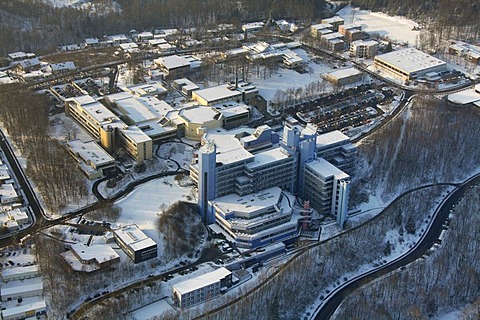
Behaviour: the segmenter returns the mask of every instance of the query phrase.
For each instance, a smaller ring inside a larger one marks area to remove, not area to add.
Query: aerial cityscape
[[[158,1],[151,0],[1,0],[0,7],[0,317],[5,320],[28,319],[123,319],[128,320],[185,319],[406,319],[461,320],[480,319],[480,186],[480,4],[470,0],[397,1],[253,0]]]

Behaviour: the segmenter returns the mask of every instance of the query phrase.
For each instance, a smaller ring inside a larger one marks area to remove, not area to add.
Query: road
[[[480,183],[480,173],[462,184],[443,201],[434,214],[434,219],[430,227],[426,232],[421,240],[413,249],[397,259],[375,269],[369,271],[362,275],[356,277],[346,283],[346,284],[330,294],[328,301],[315,311],[312,317],[318,320],[330,319],[339,306],[350,293],[359,288],[384,275],[409,264],[425,255],[432,247],[442,231],[442,225],[449,215],[449,211],[459,200],[471,186],[476,185]]]

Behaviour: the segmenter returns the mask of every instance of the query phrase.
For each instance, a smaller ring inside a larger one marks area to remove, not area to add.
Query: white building
[[[119,262],[121,257],[108,245],[96,245],[86,246],[82,243],[78,243],[71,245],[70,250],[60,254],[68,265],[75,271],[90,272],[99,270],[110,266]]]
[[[13,221],[15,221],[19,224],[24,224],[28,222],[29,220],[29,218],[26,212],[22,211],[18,208],[16,208],[7,212],[8,218]]]
[[[94,141],[85,142],[78,140],[72,140],[67,142],[66,145],[68,152],[77,160],[79,169],[90,179],[97,179],[115,168],[115,159]]]
[[[30,317],[34,317],[39,316],[46,313],[46,305],[44,300],[32,303],[31,303],[16,307],[6,309],[2,311],[2,320],[9,320],[26,319]]]
[[[212,272],[185,281],[172,286],[174,304],[181,308],[187,308],[214,298],[220,294],[224,290],[232,286],[232,275],[230,271],[223,267]]]
[[[0,202],[3,204],[7,204],[17,202],[20,198],[15,189],[13,185],[14,184],[2,184],[0,187]]]
[[[137,263],[151,259],[157,257],[157,246],[156,242],[143,233],[136,225],[129,225],[114,231],[114,236],[116,240],[119,245],[132,260]]]
[[[353,41],[350,45],[350,55],[355,57],[362,58],[371,58],[375,56],[377,52],[378,48],[378,42],[374,40],[355,40],[357,41]]]
[[[399,50],[376,56],[374,60],[375,66],[378,69],[395,75],[406,81],[422,76],[430,72],[441,72],[446,70],[446,62],[445,62],[425,53],[414,48],[408,48]]]
[[[23,281],[12,281],[7,283],[2,286],[1,293],[1,301],[13,300],[30,297],[37,296],[41,296],[43,293],[43,283],[41,278],[34,278]]]
[[[9,269],[3,269],[1,275],[4,282],[8,282],[10,281],[27,279],[36,277],[40,275],[39,265],[31,265],[33,266],[28,266],[16,267]]]

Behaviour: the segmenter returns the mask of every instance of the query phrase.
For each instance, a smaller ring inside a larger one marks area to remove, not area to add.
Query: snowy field
[[[163,239],[160,239],[156,226],[155,227],[158,214],[161,209],[181,200],[184,201],[189,201],[188,199],[191,189],[179,186],[175,181],[173,176],[156,179],[141,185],[136,188],[129,194],[125,197],[118,200],[115,204],[119,206],[122,210],[120,217],[117,222],[122,225],[135,224],[158,244],[159,251],[163,246]]]
[[[392,40],[398,43],[405,43],[412,47],[415,43],[416,37],[421,32],[412,30],[414,26],[418,27],[417,23],[404,17],[398,16],[392,16],[379,12],[372,12],[368,10],[361,10],[358,8],[352,8],[351,6],[347,6],[336,13],[345,20],[345,23],[353,23],[360,24],[363,30],[369,34],[376,33],[383,37],[387,37]]]
[[[324,73],[330,72],[334,70],[332,65],[328,62],[317,59],[317,61],[312,61],[312,56],[302,49],[294,49],[293,51],[304,60],[307,64],[305,69],[310,72],[302,74],[298,73],[297,71],[285,68],[280,68],[270,77],[263,78],[261,74],[260,77],[253,76],[250,81],[257,87],[261,96],[268,101],[272,100],[277,90],[282,90],[284,91],[289,88],[295,88],[295,89],[303,87],[310,83],[320,81],[324,81],[321,77]],[[333,91],[333,88],[331,84],[325,81],[326,85],[326,91]]]
[[[97,1],[85,0],[41,0],[42,2],[50,5],[56,8],[66,7],[70,7],[82,9],[87,10],[100,14],[105,14],[109,12],[121,12],[121,6],[116,2],[111,0],[106,2],[105,4],[95,3]]]

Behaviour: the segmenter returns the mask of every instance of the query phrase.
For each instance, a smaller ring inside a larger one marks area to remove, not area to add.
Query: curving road
[[[456,190],[450,193],[447,198],[443,201],[434,213],[434,219],[429,228],[418,243],[411,250],[400,257],[384,265],[369,271],[362,275],[355,277],[334,291],[325,299],[329,299],[317,308],[312,317],[317,320],[330,319],[339,306],[350,293],[364,285],[386,274],[409,264],[425,255],[432,247],[442,231],[442,225],[449,215],[449,211],[464,195],[467,190],[472,186],[480,183],[480,174],[477,174],[458,186]]]

